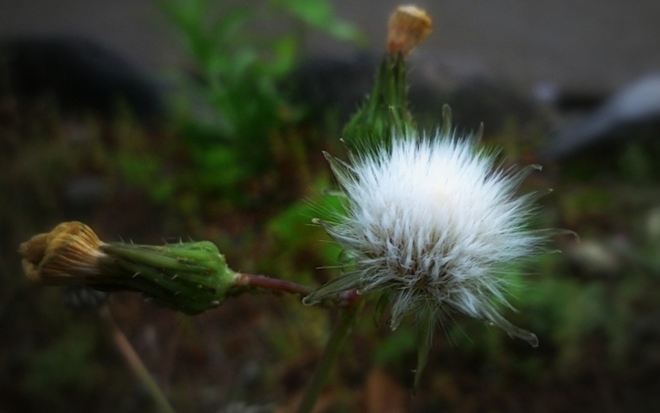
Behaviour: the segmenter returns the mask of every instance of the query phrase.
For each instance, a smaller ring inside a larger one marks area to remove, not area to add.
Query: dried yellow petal
[[[432,30],[432,19],[422,10],[413,5],[399,6],[393,13],[390,18],[388,29],[387,52],[394,55],[399,54],[407,55],[418,45],[424,41],[430,34]]]

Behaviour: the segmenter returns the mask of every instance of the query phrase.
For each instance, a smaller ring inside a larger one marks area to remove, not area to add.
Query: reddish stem
[[[277,294],[287,293],[304,297],[312,293],[313,288],[288,281],[257,275],[242,273],[236,274],[235,285],[243,288],[265,290]],[[323,300],[320,305],[332,307],[341,306],[351,306],[355,304],[359,297],[355,290],[350,290],[334,297]]]

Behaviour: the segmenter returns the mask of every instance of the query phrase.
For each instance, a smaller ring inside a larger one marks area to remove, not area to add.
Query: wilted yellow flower
[[[387,49],[388,53],[395,55],[400,53],[405,56],[426,39],[430,34],[432,30],[432,21],[425,11],[411,5],[399,6],[393,13],[390,18],[388,29]]]
[[[84,283],[86,279],[102,276],[99,259],[108,255],[100,250],[101,245],[105,245],[89,227],[83,223],[74,221],[60,224],[48,233],[38,234],[20,245],[19,252],[23,257],[22,264],[27,277],[32,281],[47,285],[61,285],[75,283]]]

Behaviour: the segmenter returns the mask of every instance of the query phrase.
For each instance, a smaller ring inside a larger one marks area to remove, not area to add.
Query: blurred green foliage
[[[176,77],[185,92],[175,96],[177,123],[180,129],[177,135],[182,146],[188,163],[185,168],[167,177],[168,183],[157,182],[152,171],[160,168],[149,157],[142,166],[137,158],[125,162],[126,171],[153,191],[156,199],[162,200],[175,193],[190,204],[199,203],[205,194],[220,195],[244,204],[252,201],[249,187],[267,173],[278,173],[273,164],[279,139],[300,121],[303,108],[293,106],[281,85],[292,73],[301,57],[303,37],[301,33],[282,32],[271,35],[257,34],[256,26],[271,25],[276,30],[277,25],[293,19],[302,26],[320,30],[340,39],[355,42],[363,42],[364,37],[354,26],[336,17],[328,0],[269,0],[249,5],[233,4],[223,1],[201,0],[162,0],[161,4],[186,51],[191,65],[190,72]],[[194,187],[194,195],[188,189]]]
[[[65,394],[74,391],[88,392],[97,386],[100,377],[99,364],[95,362],[91,354],[95,344],[95,338],[93,332],[80,329],[71,329],[71,331],[46,347],[31,354],[25,384],[26,390],[34,394],[39,394],[43,402],[54,403],[62,408],[66,408],[67,404]]]

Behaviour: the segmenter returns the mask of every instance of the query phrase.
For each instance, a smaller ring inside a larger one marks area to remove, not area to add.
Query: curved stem
[[[315,290],[314,288],[288,281],[264,276],[242,273],[236,273],[235,278],[234,285],[237,289],[237,293],[243,293],[245,289],[258,290],[264,290],[276,294],[280,294],[284,293],[296,295],[300,297],[305,297],[311,294]],[[321,305],[328,307],[332,307],[339,306],[343,307],[348,306],[354,306],[360,298],[354,289],[334,296],[321,301]]]
[[[315,405],[318,398],[328,377],[330,371],[355,323],[358,314],[364,304],[364,299],[357,302],[357,303],[342,311],[340,319],[332,332],[321,359],[303,396],[301,403],[298,408],[297,413],[310,413]]]
[[[107,305],[100,309],[100,316],[106,323],[111,333],[116,346],[130,368],[140,381],[151,396],[158,407],[159,411],[163,413],[175,413],[175,411],[150,373],[126,337],[120,329],[113,317]]]
[[[288,281],[264,276],[242,273],[236,274],[235,283],[236,286],[253,288],[267,290],[274,293],[286,293],[303,296],[309,295],[313,290],[313,288]]]

